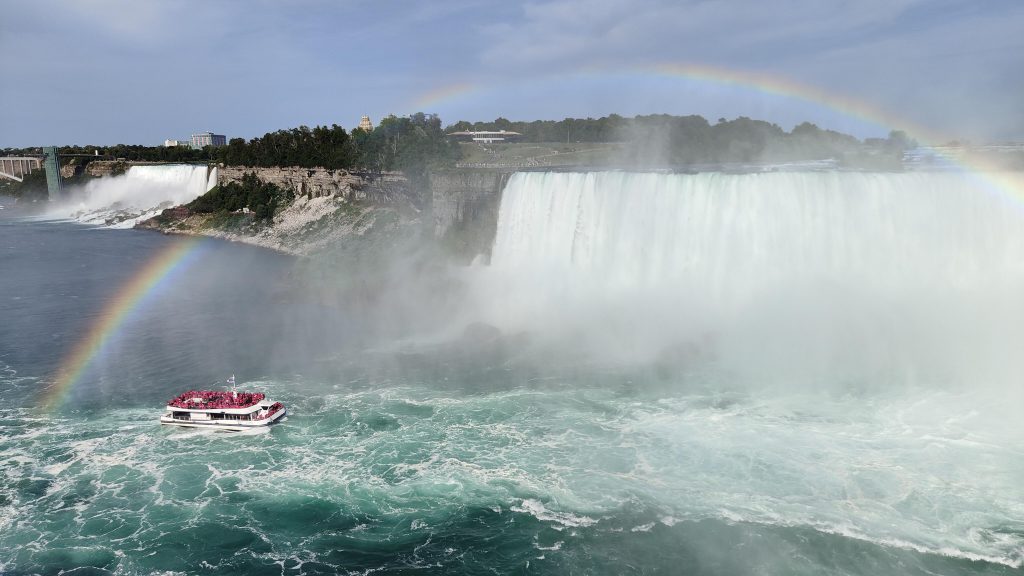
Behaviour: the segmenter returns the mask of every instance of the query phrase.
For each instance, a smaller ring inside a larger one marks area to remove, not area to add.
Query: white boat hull
[[[286,415],[287,409],[282,408],[270,416],[264,419],[247,421],[241,420],[233,420],[229,421],[221,420],[188,420],[178,419],[165,415],[160,418],[160,424],[187,427],[213,429],[229,431],[242,431],[266,427],[278,422]]]

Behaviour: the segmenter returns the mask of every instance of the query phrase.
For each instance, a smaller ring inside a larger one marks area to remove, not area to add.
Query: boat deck
[[[167,403],[169,407],[194,410],[229,409],[243,409],[255,406],[265,399],[265,395],[261,393],[256,393],[221,391],[188,391],[176,397]]]

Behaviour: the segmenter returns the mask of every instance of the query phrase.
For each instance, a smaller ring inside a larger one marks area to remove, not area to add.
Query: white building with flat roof
[[[517,140],[523,134],[512,131],[501,130],[499,131],[467,131],[453,132],[447,135],[457,139],[483,143],[491,143],[511,141]]]
[[[191,147],[195,149],[201,149],[206,146],[226,146],[226,136],[215,134],[211,132],[202,132],[198,133],[192,134],[191,139]]]

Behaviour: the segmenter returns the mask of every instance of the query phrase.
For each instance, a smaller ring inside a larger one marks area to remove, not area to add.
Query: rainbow
[[[847,116],[855,118],[882,127],[907,130],[912,136],[921,137],[920,130],[912,130],[900,119],[864,102],[824,90],[816,86],[798,83],[781,76],[743,70],[732,69],[687,63],[663,63],[651,66],[645,70],[658,76],[681,78],[755,90],[761,93],[797,99],[823,106]]]
[[[430,108],[438,104],[454,100],[464,95],[468,94],[477,90],[476,86],[472,84],[464,82],[460,82],[452,84],[440,86],[424,93],[415,99],[414,105],[417,110]]]
[[[950,140],[949,136],[907,122],[902,118],[862,101],[827,91],[818,87],[797,82],[781,76],[751,71],[688,63],[661,63],[628,69],[621,72],[648,76],[685,79],[725,86],[734,86],[766,94],[800,100],[832,110],[845,116],[887,129],[902,130],[921,144],[930,147],[948,162],[964,169],[967,176],[984,187],[996,190],[999,194],[1012,198],[1019,206],[1024,200],[1024,175],[1003,170],[996,166],[990,166],[978,159],[965,159],[954,152],[935,147]],[[475,92],[484,92],[483,86],[462,82],[436,88],[415,99],[418,109],[440,106]],[[612,73],[606,70],[589,70],[575,73],[575,77],[598,77]]]
[[[686,63],[660,63],[623,70],[615,74],[634,74],[648,76],[685,79],[725,86],[733,86],[756,91],[765,94],[797,99],[823,106],[846,116],[858,119],[880,127],[905,130],[912,136],[936,143],[942,139],[936,134],[924,134],[925,130],[909,126],[899,118],[880,109],[855,99],[829,92],[814,86],[799,83],[780,76],[745,70]],[[472,93],[485,91],[485,87],[467,82],[459,82],[437,87],[418,96],[414,102],[417,109],[441,106]],[[612,72],[599,70],[588,70],[575,73],[576,78],[604,76]]]
[[[881,109],[855,99],[830,92],[814,86],[803,84],[780,77],[761,73],[701,65],[676,63],[656,65],[648,69],[658,75],[683,78],[754,89],[763,93],[797,99],[823,106],[844,115],[886,128],[904,131],[923,145],[929,147],[951,164],[959,166],[974,183],[1012,200],[1019,206],[1024,199],[1024,174],[1006,171],[997,166],[987,164],[984,160],[960,157],[956,152],[934,147],[950,140],[949,136],[908,122]]]
[[[186,268],[206,243],[197,238],[187,238],[174,240],[134,274],[132,278],[122,285],[94,321],[87,331],[63,359],[51,384],[43,393],[39,406],[43,411],[51,411],[59,407],[95,359],[99,357],[133,311],[137,310],[148,295],[152,293],[176,272]]]

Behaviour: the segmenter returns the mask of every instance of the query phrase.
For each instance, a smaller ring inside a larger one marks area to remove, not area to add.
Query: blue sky
[[[867,120],[818,103],[741,86],[655,74],[652,65],[682,63],[760,75],[815,88],[862,104],[912,127],[971,141],[1024,140],[1024,2],[1013,0],[641,0],[615,2],[603,0],[482,1],[210,0],[34,0],[3,2],[0,27],[3,79],[0,83],[0,147],[57,144],[152,144],[206,130],[248,138],[281,128],[336,123],[351,129],[365,113],[375,120],[389,113],[438,112],[443,120],[540,119],[657,113],[700,114],[712,120],[746,116],[774,121],[787,128],[805,119],[859,136],[884,136],[892,126]],[[438,91],[448,98],[427,98]]]

